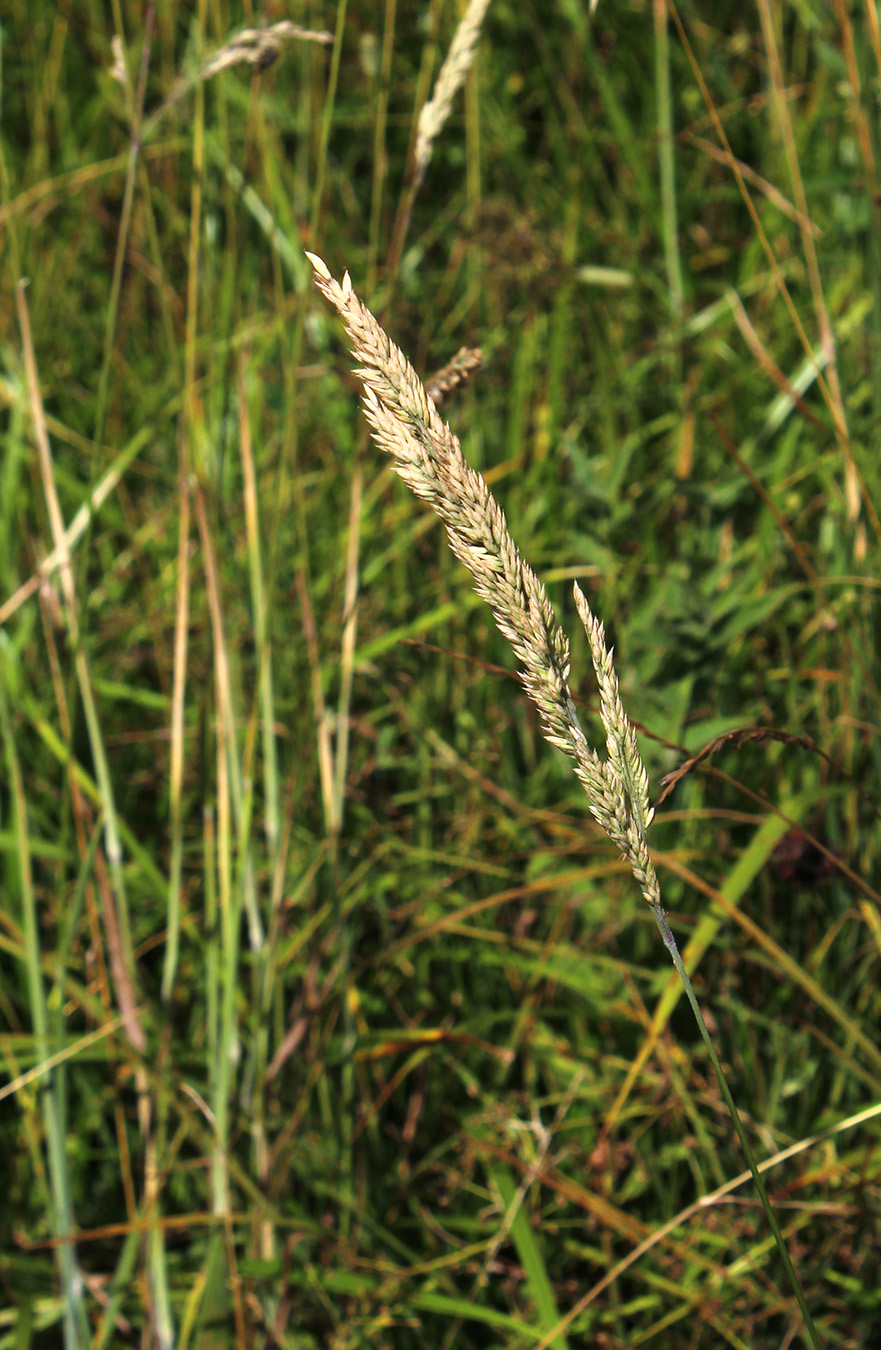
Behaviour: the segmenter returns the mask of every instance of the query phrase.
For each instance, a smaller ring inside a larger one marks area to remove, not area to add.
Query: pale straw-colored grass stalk
[[[819,1341],[750,1146],[661,903],[659,883],[645,836],[653,814],[648,798],[648,778],[639,753],[634,730],[624,712],[610,650],[606,647],[603,629],[576,583],[574,589],[576,608],[587,633],[600,695],[600,715],[606,735],[607,758],[603,760],[587,741],[569,688],[569,644],[539,579],[519,554],[502,512],[483,478],[466,463],[458,440],[440,416],[411,365],[355,293],[347,273],[339,284],[319,257],[309,253],[317,286],[344,319],[364,390],[363,405],[376,443],[391,456],[392,466],[418,497],[426,500],[445,525],[452,550],[474,576],[477,592],[490,604],[499,629],[510,642],[519,663],[521,680],[539,712],[545,738],[570,756],[592,814],[623,855],[639,885],[675,965],[695,1015],[801,1311],[809,1344],[819,1350]]]

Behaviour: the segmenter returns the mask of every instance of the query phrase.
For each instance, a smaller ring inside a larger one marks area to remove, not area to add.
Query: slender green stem
[[[756,1160],[722,1069],[693,988],[665,913],[660,905],[652,905],[652,912],[663,941],[669,952],[679,975],[715,1072],[718,1083],[742,1147],[766,1217],[792,1287],[802,1315],[806,1340],[813,1350],[822,1350],[822,1345],[806,1302],[803,1290],[775,1215]]]
[[[661,224],[670,303],[674,322],[680,323],[683,311],[683,284],[678,242],[678,218],[676,196],[669,39],[666,0],[654,0],[655,55],[658,143],[661,195]]]
[[[188,471],[184,437],[180,436],[179,483],[180,514],[179,523],[177,606],[176,611],[171,729],[170,792],[170,822],[171,852],[169,869],[167,939],[161,991],[163,1002],[168,1006],[171,1002],[178,962],[181,912],[181,892],[183,857],[183,833],[182,792],[184,765],[184,725],[189,609],[189,565],[190,501],[187,481]]]
[[[88,1326],[83,1298],[83,1281],[75,1246],[69,1240],[74,1224],[69,1188],[65,1145],[66,1119],[63,1094],[57,1073],[54,1069],[40,1086],[51,1198],[51,1222],[53,1238],[60,1239],[56,1257],[64,1304],[63,1335],[66,1350],[77,1350],[88,1342]],[[26,796],[4,682],[0,678],[0,723],[13,802],[13,818],[17,847],[28,998],[38,1060],[46,1061],[50,1054],[49,1017],[43,980],[40,944],[40,927],[34,890]]]
[[[112,278],[109,304],[106,315],[102,362],[98,383],[92,454],[94,463],[103,440],[107,412],[109,384],[122,287],[123,270],[129,242],[129,236],[141,143],[140,138],[156,8],[155,2],[146,7],[142,53],[136,92],[127,88],[131,126],[131,138]]]
[[[323,110],[319,148],[316,162],[315,183],[310,215],[311,220],[312,238],[316,237],[321,214],[327,170],[327,157],[331,126],[335,106],[347,6],[347,0],[339,0],[337,11],[337,19],[331,58],[331,65]]]

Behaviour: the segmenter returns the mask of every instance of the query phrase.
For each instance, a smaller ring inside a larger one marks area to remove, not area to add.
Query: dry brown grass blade
[[[722,734],[706,745],[695,755],[662,779],[663,790],[657,800],[656,807],[662,804],[671,794],[679,782],[696,770],[702,763],[726,746],[738,749],[747,744],[763,743],[768,741],[798,746],[822,757],[828,763],[834,766],[834,761],[810,737],[786,732],[769,727],[747,727],[733,730]]]
[[[778,188],[760,175],[750,166],[738,158],[737,164],[744,181],[751,183],[779,210],[801,228],[807,230],[816,238],[821,238],[822,232],[815,222],[798,210]],[[693,146],[717,162],[728,166],[728,157],[720,147],[691,131],[681,132],[679,139]]]
[[[667,775],[661,780],[663,789],[655,804],[656,809],[668,798],[679,783],[720,750],[728,747],[739,749],[748,744],[759,744],[770,741],[799,747],[823,759],[834,771],[836,776],[851,783],[859,796],[873,811],[877,818],[881,820],[881,809],[872,795],[866,792],[844,767],[806,735],[786,732],[770,727],[745,727],[726,732],[707,744],[695,755],[687,759],[679,768]],[[833,857],[819,842],[811,839],[821,851]]]
[[[79,690],[85,713],[104,813],[105,849],[114,884],[101,885],[103,856],[96,853],[96,867],[102,899],[111,899],[111,908],[104,913],[105,932],[111,952],[117,996],[133,1046],[141,1050],[144,1044],[143,1033],[136,1017],[135,974],[128,915],[122,878],[122,852],[111,781],[102,743],[89,670],[80,634],[77,600],[70,551],[55,480],[55,472],[44,415],[24,281],[16,287],[16,299],[38,459],[54,548],[58,558],[63,613],[71,645]]]
[[[784,393],[801,415],[816,429],[821,430],[822,424],[814,412],[782,372],[762,342],[751,321],[738,294],[732,290],[728,290],[727,297],[739,329],[752,354],[780,392]]]
[[[720,442],[737,465],[742,474],[748,480],[775,520],[781,532],[787,540],[794,555],[807,578],[812,582],[816,582],[816,573],[805,549],[764,485],[740,453],[715,416],[712,417],[713,425]]]

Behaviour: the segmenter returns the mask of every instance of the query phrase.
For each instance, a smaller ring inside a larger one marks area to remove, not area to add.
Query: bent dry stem
[[[519,675],[541,718],[544,737],[568,755],[585,790],[591,814],[623,854],[653,914],[696,1017],[802,1314],[808,1344],[819,1350],[819,1342],[795,1272],[662,905],[658,880],[645,835],[653,816],[648,797],[648,779],[633,730],[622,705],[612,655],[605,643],[603,625],[596,619],[576,582],[574,589],[576,607],[587,634],[600,695],[600,714],[606,737],[606,760],[587,743],[569,688],[569,644],[539,579],[520,555],[508,529],[505,516],[481,475],[467,464],[457,438],[441,418],[413,368],[355,293],[347,272],[339,284],[319,257],[309,252],[317,286],[343,318],[364,389],[363,406],[376,443],[390,456],[393,468],[416,494],[428,503],[444,523],[452,550],[473,575],[477,593],[489,603],[500,631],[510,641],[519,664]]]

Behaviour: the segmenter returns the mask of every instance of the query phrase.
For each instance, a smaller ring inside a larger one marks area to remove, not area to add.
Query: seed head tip
[[[306,255],[312,265],[315,272],[325,280],[330,279],[330,273],[326,265],[319,256],[306,250]]]

